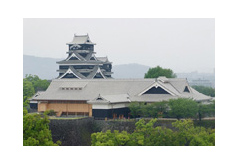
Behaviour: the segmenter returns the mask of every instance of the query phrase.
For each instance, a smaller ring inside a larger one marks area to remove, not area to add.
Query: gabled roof
[[[93,100],[88,101],[88,103],[96,104],[99,103],[97,104],[110,103],[115,103],[126,102],[130,102],[129,95],[127,94],[118,94],[116,95],[103,95],[105,96],[99,95],[98,97]]]
[[[82,74],[78,72],[71,66],[69,66],[68,70],[62,75],[59,77],[58,78],[58,79],[62,79],[66,74],[72,74],[78,78],[79,79],[86,78],[86,77],[82,75]]]
[[[95,45],[95,43],[92,43],[87,33],[87,35],[78,35],[74,34],[74,38],[73,38],[72,42],[67,43],[67,45],[74,44],[90,44]]]
[[[93,70],[87,77],[88,79],[92,79],[97,75],[95,74],[100,73],[103,78],[105,79],[106,78],[103,74],[99,66],[97,64],[93,69]]]
[[[172,99],[182,97],[187,98],[191,98],[197,101],[210,100],[211,97],[202,94],[190,87],[189,88],[191,92],[179,92],[176,88],[178,87],[174,85],[174,81],[181,81],[184,86],[186,79],[182,80],[183,79],[168,79],[168,83],[161,84],[163,83],[156,79],[88,79],[54,79],[51,83],[47,90],[43,94],[38,96],[33,99],[38,100],[75,100],[92,101],[96,99],[100,94],[104,99],[110,103],[120,102],[127,101],[127,94],[129,100],[132,101],[149,102],[153,102]],[[151,86],[160,86],[164,88],[164,89],[173,94],[139,94],[143,92]],[[70,85],[74,87],[85,86],[80,90],[64,90],[58,89],[64,86],[68,86]]]
[[[85,60],[83,57],[78,54],[72,53],[73,54],[69,56],[64,60],[67,61],[69,60],[73,57],[77,58],[77,60],[81,60],[79,61],[84,60]]]
[[[93,64],[93,65],[100,64],[104,64],[109,63],[111,62],[105,62],[92,60],[84,61],[74,60],[70,60],[66,61],[66,59],[61,61],[56,62],[57,64],[72,65],[78,65],[76,64],[80,65]]]

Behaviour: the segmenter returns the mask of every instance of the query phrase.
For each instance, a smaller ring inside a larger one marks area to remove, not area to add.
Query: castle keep
[[[100,78],[104,79],[111,78],[111,74],[112,64],[113,63],[109,62],[107,57],[97,57],[95,56],[96,52],[94,52],[94,45],[97,45],[91,41],[88,35],[77,35],[75,34],[72,42],[67,43],[68,47],[68,57],[64,60],[57,62],[58,65],[59,63],[59,71],[58,69],[59,74],[58,79],[68,78],[87,79],[93,79]]]

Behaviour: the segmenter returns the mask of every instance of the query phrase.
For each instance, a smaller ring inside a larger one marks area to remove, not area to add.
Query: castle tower
[[[111,73],[112,66],[112,62],[109,62],[107,57],[97,57],[95,56],[96,52],[94,52],[94,47],[95,43],[91,42],[91,41],[88,35],[78,35],[74,34],[74,37],[72,42],[67,43],[68,47],[68,57],[64,60],[57,62],[58,65],[59,63],[59,75],[58,79],[67,78],[89,79],[98,78],[104,78],[102,79],[111,78],[112,71]]]

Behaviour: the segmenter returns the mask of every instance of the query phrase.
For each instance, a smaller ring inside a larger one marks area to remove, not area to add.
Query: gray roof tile
[[[106,99],[111,102],[120,102],[127,101],[127,94],[131,101],[135,101],[152,102],[166,100],[173,98],[177,98],[182,97],[192,98],[198,101],[203,100],[207,100],[211,99],[211,97],[204,95],[189,87],[191,91],[190,93],[184,92],[180,92],[187,82],[186,79],[169,79],[169,83],[163,83],[155,79],[88,79],[90,80],[84,79],[54,79],[51,83],[46,92],[33,99],[38,100],[81,100],[92,101],[100,95]],[[161,86],[166,89],[173,94],[146,94],[140,95],[140,93],[155,84]],[[78,87],[83,88],[80,90],[65,90],[59,89],[65,86]]]

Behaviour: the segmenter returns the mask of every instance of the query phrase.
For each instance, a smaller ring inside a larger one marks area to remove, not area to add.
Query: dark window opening
[[[184,90],[184,92],[190,92],[187,86],[186,86]]]
[[[97,73],[94,78],[103,78],[103,76],[99,73]]]
[[[84,58],[88,55],[85,53],[80,53],[80,55]]]
[[[88,69],[93,69],[95,67],[93,66],[88,66]]]
[[[87,77],[89,74],[90,73],[80,73],[84,76]]]
[[[160,87],[155,88],[157,87],[152,87],[152,88],[145,92],[144,94],[169,94],[169,93]]]
[[[62,78],[77,78],[74,74],[70,73],[68,74],[67,74]]]
[[[70,67],[68,66],[59,66],[59,69],[68,69]]]

